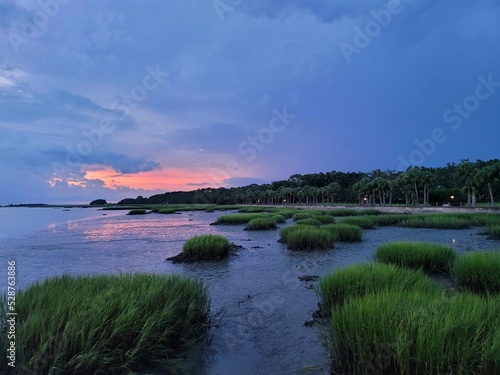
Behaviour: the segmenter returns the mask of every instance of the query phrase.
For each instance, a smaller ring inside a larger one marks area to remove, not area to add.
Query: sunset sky
[[[405,169],[410,165],[440,166],[466,158],[486,160],[499,157],[500,123],[500,3],[496,0],[461,2],[450,0],[275,0],[132,0],[0,0],[0,204],[35,203],[85,203],[101,197],[113,203],[123,198],[204,187],[237,186],[287,179],[290,175],[333,171],[369,171],[375,169]]]

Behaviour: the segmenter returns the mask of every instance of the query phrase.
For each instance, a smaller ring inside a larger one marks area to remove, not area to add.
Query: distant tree
[[[335,198],[337,195],[342,189],[340,184],[336,182],[330,182],[326,187],[326,193],[328,197],[329,203],[333,205]]]
[[[464,187],[467,189],[467,207],[476,207],[476,194],[477,188],[479,184],[479,171],[475,164],[466,159],[461,162],[458,167],[458,170],[463,180]]]
[[[495,160],[489,165],[485,166],[479,170],[478,175],[479,182],[482,184],[486,184],[488,189],[489,196],[490,202],[490,206],[493,207],[495,206],[495,203],[492,186],[494,181],[500,178],[500,160]]]
[[[435,177],[431,170],[422,170],[421,173],[420,179],[423,186],[423,205],[425,206],[429,206],[430,194],[431,188],[435,181]]]
[[[406,174],[406,178],[408,182],[412,185],[415,193],[415,206],[419,206],[420,202],[419,199],[419,186],[421,185],[422,181],[422,177],[423,177],[421,169],[418,167],[409,167],[405,174]]]
[[[90,206],[101,206],[106,205],[108,204],[106,200],[104,199],[97,199],[90,202]]]

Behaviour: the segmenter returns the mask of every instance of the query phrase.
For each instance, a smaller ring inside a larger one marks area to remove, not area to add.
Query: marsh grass
[[[283,216],[287,219],[292,217],[295,214],[301,211],[298,209],[282,208],[284,209],[277,209],[275,213]]]
[[[147,211],[144,209],[133,209],[129,211],[127,215],[142,215],[147,214]]]
[[[225,215],[218,217],[215,223],[212,224],[219,225],[233,225],[246,224],[252,220],[256,218],[261,218],[266,217],[266,214],[260,213],[239,213],[233,214]]]
[[[167,208],[163,208],[158,211],[159,214],[175,214],[177,211],[175,209]]]
[[[350,298],[358,298],[370,293],[388,290],[397,290],[401,291],[417,289],[423,292],[434,294],[438,294],[442,291],[442,287],[428,277],[420,270],[402,269],[394,265],[377,263],[362,264],[352,265],[329,274],[320,280],[319,287],[319,293],[321,301],[322,310],[328,312],[335,305],[341,305]]]
[[[115,276],[81,276],[77,277],[63,276],[32,285],[24,291],[18,291],[16,302],[16,315],[17,363],[23,365],[25,373],[54,374],[136,373],[142,369],[156,367],[170,373],[179,374],[188,367],[184,356],[205,334],[210,324],[209,314],[210,302],[207,290],[200,281],[187,279],[176,276],[135,274]],[[4,352],[7,344],[6,335],[1,333],[0,346]],[[0,371],[7,371],[6,361],[1,360]]]
[[[299,212],[292,215],[292,219],[295,221],[303,220],[308,219],[315,218],[316,214],[310,211],[307,211],[303,212]]]
[[[422,269],[426,272],[431,273],[440,273],[449,274],[457,255],[454,249],[448,246],[438,244],[423,242],[395,242],[384,244],[378,247],[375,253],[375,259],[380,262],[392,264],[403,267],[407,267],[415,269]]]
[[[272,214],[271,216],[276,222],[277,223],[285,223],[286,221],[286,217],[280,214]]]
[[[483,251],[465,254],[458,257],[455,262],[453,268],[453,276],[456,286],[469,289],[472,291],[482,293],[500,293],[500,251]]]
[[[308,219],[303,219],[297,220],[295,224],[298,225],[306,225],[319,227],[321,224],[321,222],[315,218],[306,218]]]
[[[500,225],[493,225],[488,227],[487,232],[488,236],[492,239],[500,240]]]
[[[465,219],[469,220],[471,226],[483,226],[500,225],[500,214],[494,213],[459,213],[457,214],[452,214],[450,215],[460,219]]]
[[[309,212],[316,216],[322,216],[327,215],[332,216],[331,211],[332,210],[310,210],[305,212]]]
[[[352,216],[358,216],[359,214],[359,210],[351,209],[339,209],[341,208],[337,209],[329,210],[328,213],[330,215],[339,217]]]
[[[383,212],[379,210],[375,209],[364,209],[359,211],[359,215],[368,215],[372,216],[379,215],[383,214]]]
[[[268,213],[272,212],[276,212],[278,210],[274,207],[259,207],[250,206],[246,207],[242,207],[237,211],[240,213],[264,213],[264,212]]]
[[[321,227],[330,231],[339,242],[358,242],[362,241],[362,237],[363,233],[362,228],[356,225],[344,224],[341,223],[337,224],[331,224]]]
[[[249,221],[245,228],[245,230],[270,230],[277,229],[277,223],[275,218],[273,217],[264,217],[260,218],[256,218]]]
[[[334,216],[328,215],[324,214],[326,215],[318,215],[313,218],[318,221],[322,224],[332,224],[336,221]]]
[[[182,253],[184,260],[198,261],[203,260],[215,260],[225,258],[229,255],[231,244],[226,238],[220,235],[215,235],[209,234],[207,235],[198,235],[191,238],[184,243]]]
[[[353,374],[485,374],[499,374],[500,337],[498,327],[498,317],[500,313],[500,298],[485,298],[469,294],[457,294],[450,297],[442,296],[432,296],[416,288],[409,291],[387,291],[365,295],[363,298],[351,298],[344,305],[333,307],[331,315],[331,335],[332,349],[339,372]]]
[[[333,248],[335,240],[336,239],[331,232],[325,229],[321,229],[308,225],[297,225],[298,229],[292,230],[287,234],[286,242],[289,250],[304,250],[327,249]]]
[[[286,243],[287,243],[288,239],[288,235],[292,232],[300,229],[302,227],[298,225],[290,225],[292,226],[288,226],[281,228],[279,232],[280,236],[279,242]]]
[[[371,215],[366,217],[368,217],[372,220],[373,220],[376,226],[395,226],[400,224],[409,217],[409,214],[378,214],[380,215],[371,216]]]
[[[356,225],[364,229],[371,229],[375,227],[375,220],[369,217],[347,217],[349,218],[344,218],[339,222],[343,224]]]
[[[419,228],[444,229],[467,229],[471,227],[471,223],[470,219],[466,216],[460,216],[448,214],[424,214],[420,215],[413,215],[407,218],[399,224],[404,227]]]

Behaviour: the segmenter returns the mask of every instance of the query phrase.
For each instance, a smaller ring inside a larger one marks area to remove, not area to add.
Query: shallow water
[[[70,221],[58,221],[62,216],[37,224],[30,224],[28,228],[41,228],[41,230],[18,230],[3,234],[0,256],[0,280],[6,279],[7,260],[17,260],[17,286],[22,288],[51,276],[65,274],[114,274],[124,272],[153,272],[163,274],[178,274],[202,279],[208,286],[212,299],[212,312],[223,312],[219,327],[210,331],[211,344],[202,347],[202,355],[193,357],[195,375],[258,374],[291,374],[307,367],[312,369],[308,374],[328,374],[329,358],[321,343],[321,338],[317,327],[305,327],[304,322],[310,319],[319,302],[311,286],[317,283],[299,281],[297,277],[306,274],[322,276],[338,267],[370,260],[378,244],[394,240],[424,240],[452,245],[459,253],[481,249],[500,248],[500,241],[492,241],[479,234],[480,228],[465,230],[433,230],[390,227],[364,231],[364,242],[353,244],[338,244],[330,251],[292,252],[278,242],[278,231],[254,232],[243,231],[243,226],[209,226],[217,217],[228,212],[184,212],[180,214],[127,216],[125,211],[100,211],[90,208],[82,218],[79,208],[64,213]],[[221,234],[244,248],[225,261],[199,264],[173,264],[164,260],[179,253],[185,240],[195,235],[207,233]],[[41,211],[26,211],[33,222],[45,209],[28,209]],[[6,284],[1,282],[3,293]]]

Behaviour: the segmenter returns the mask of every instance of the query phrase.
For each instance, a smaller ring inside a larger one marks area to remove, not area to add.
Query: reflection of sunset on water
[[[90,228],[86,228],[83,233],[87,239],[101,241],[106,240],[117,240],[132,237],[137,238],[153,236],[160,239],[167,239],[187,233],[194,231],[199,227],[200,221],[195,221],[186,213],[181,214],[164,215],[154,214],[150,214],[136,218],[130,218],[129,220],[105,222],[101,226]]]

